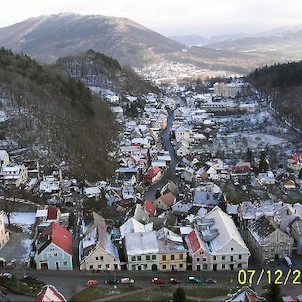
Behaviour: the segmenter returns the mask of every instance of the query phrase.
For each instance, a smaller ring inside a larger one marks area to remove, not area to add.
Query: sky
[[[101,15],[123,17],[129,18],[148,28],[166,36],[183,35],[211,35],[260,32],[280,27],[298,25],[302,24],[302,0],[296,0],[187,0],[83,0],[53,0],[49,1],[39,0],[9,0],[1,2],[0,13],[0,28],[5,27],[24,20],[28,18],[42,15],[55,14],[63,12],[69,12],[87,15]]]

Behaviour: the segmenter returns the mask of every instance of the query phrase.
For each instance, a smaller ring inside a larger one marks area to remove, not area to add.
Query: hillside
[[[123,95],[129,94],[138,96],[144,94],[151,92],[159,93],[158,88],[154,86],[149,82],[138,76],[132,68],[128,66],[122,66],[114,59],[92,50],[89,50],[85,52],[63,58],[59,58],[55,64],[56,67],[68,73],[72,78],[76,78],[88,86],[98,87],[104,89],[109,89]]]
[[[272,107],[278,112],[280,116],[284,118],[291,123],[294,127],[302,129],[302,100],[302,61],[297,62],[293,62],[285,64],[276,64],[270,67],[266,66],[255,70],[247,76],[247,80],[253,84],[258,90],[263,98],[265,98],[271,102]]]
[[[161,55],[167,53],[180,51],[184,46],[157,33],[148,29],[133,21],[125,18],[111,17],[96,15],[89,15],[85,16],[76,14],[66,13],[37,17],[28,19],[22,22],[0,29],[0,45],[18,52],[22,52],[40,61],[49,63],[55,61],[60,57],[87,51],[89,49],[99,52],[117,59],[123,65],[140,66],[161,61],[162,59]]]
[[[71,78],[49,66],[43,66],[25,55],[15,55],[11,52],[2,48],[0,52],[0,93],[2,121],[0,127],[1,148],[5,148],[9,152],[22,149],[26,157],[33,159],[38,158],[41,164],[48,166],[53,165],[57,167],[61,165],[66,172],[76,177],[92,180],[108,177],[113,173],[114,166],[107,154],[114,149],[118,134],[118,127],[108,105],[104,102],[95,98],[82,83]]]
[[[218,50],[233,51],[246,54],[248,53],[256,55],[260,55],[266,58],[265,64],[270,64],[278,62],[284,62],[302,60],[302,29],[298,26],[291,29],[281,29],[260,34],[254,36],[237,39],[231,39],[205,45],[205,47]]]

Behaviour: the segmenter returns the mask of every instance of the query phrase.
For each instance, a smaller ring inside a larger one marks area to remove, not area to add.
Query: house
[[[274,175],[272,171],[266,171],[268,172],[259,173],[257,177],[259,181],[262,185],[274,185],[276,180],[275,179]]]
[[[226,302],[257,302],[266,301],[266,299],[265,298],[260,296],[252,289],[248,286],[243,286],[234,293],[224,300]]]
[[[83,189],[83,191],[84,195],[88,198],[94,198],[98,199],[100,197],[101,193],[101,191],[99,187],[87,187]]]
[[[10,161],[9,155],[6,150],[0,150],[0,170],[1,170],[7,165],[11,162]]]
[[[36,298],[35,297],[35,302],[54,302],[52,301],[59,302],[65,302],[67,301],[63,295],[52,285],[45,285],[42,289],[38,294]]]
[[[55,177],[56,176],[51,175],[43,177],[43,179],[40,183],[39,190],[41,193],[48,193],[46,194],[59,193],[60,191],[60,181]]]
[[[176,214],[187,215],[192,207],[193,207],[193,204],[190,202],[179,201],[172,205],[172,210],[174,214]]]
[[[165,210],[169,209],[174,203],[176,201],[176,197],[175,196],[172,192],[168,192],[168,193],[162,195],[158,198],[154,202],[157,208]]]
[[[295,171],[300,171],[302,167],[302,154],[300,153],[294,153],[288,158],[287,163],[287,167],[292,170]]]
[[[144,177],[145,182],[151,184],[155,183],[155,182],[159,181],[162,175],[161,170],[158,166],[152,166],[147,172]]]
[[[174,131],[175,138],[177,142],[180,142],[182,140],[189,140],[190,138],[191,133],[190,129],[187,128],[181,125],[182,126],[177,127]]]
[[[10,232],[6,231],[4,221],[4,212],[2,211],[0,211],[0,250],[4,247],[9,240],[9,233]]]
[[[128,270],[152,270],[154,271],[158,270],[163,271],[186,271],[186,259],[187,251],[184,246],[182,239],[180,236],[165,228],[161,228],[160,230],[147,232],[135,233],[127,233],[125,236],[125,250],[127,257],[127,266]]]
[[[84,232],[83,237],[79,245],[79,250],[80,270],[120,270],[121,266],[118,251],[112,242],[110,234],[108,233],[106,224],[104,218],[94,212],[93,215],[94,221],[92,225]]]
[[[268,216],[263,215],[260,217],[248,227],[248,232],[247,241],[250,248],[253,253],[258,260],[263,263],[270,260],[281,259],[285,256],[291,257],[294,239],[289,235],[282,231]]]
[[[207,270],[211,270],[215,271],[220,270],[234,270],[247,269],[250,252],[242,238],[236,226],[231,217],[224,212],[217,206],[216,206],[203,217],[201,217],[196,220],[195,229],[188,234],[185,238],[192,261],[192,271]]]
[[[61,212],[59,208],[54,206],[44,206],[46,207],[41,207],[36,210],[36,221],[38,229],[43,229],[49,225],[53,222],[60,222],[61,214]]]
[[[235,165],[236,166],[231,167],[231,178],[236,177],[236,176],[242,178],[246,177],[250,173],[252,169],[251,164],[250,162],[240,161]]]
[[[176,146],[175,147],[176,153],[178,157],[184,157],[190,154],[189,144],[188,141],[184,140],[183,140],[179,142],[178,142]]]
[[[34,258],[36,265],[37,270],[73,270],[73,258],[72,237],[72,233],[66,229],[56,222],[52,222],[49,226],[44,229],[37,237],[34,249],[35,253]]]
[[[218,204],[221,198],[222,194],[221,188],[219,186],[212,182],[204,182],[199,185],[199,186],[195,188],[194,192],[193,205],[199,207],[204,206],[209,207],[214,206]]]
[[[132,217],[131,217],[122,225],[120,227],[121,238],[124,238],[125,236],[125,234],[130,233],[145,232],[145,225],[144,225]]]
[[[10,187],[17,188],[26,183],[26,182],[28,178],[28,172],[26,167],[22,164],[23,165],[7,165],[3,167],[0,173],[0,179],[4,185],[5,186]]]
[[[149,214],[149,217],[152,217],[156,215],[156,205],[151,201],[147,199],[144,203],[144,207],[145,211]]]
[[[135,219],[143,224],[147,224],[149,221],[150,214],[149,216],[149,214],[141,204],[137,203],[136,203],[134,212],[133,217]]]
[[[281,181],[283,189],[288,190],[294,190],[296,189],[296,185],[294,181],[288,178],[284,179]]]

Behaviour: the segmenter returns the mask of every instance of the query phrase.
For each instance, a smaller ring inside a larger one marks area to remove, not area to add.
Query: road
[[[171,113],[170,111],[168,118],[167,127],[162,131],[161,136],[161,140],[164,147],[167,152],[168,150],[171,157],[171,163],[167,171],[160,181],[155,184],[150,186],[148,190],[148,191],[145,192],[144,197],[145,200],[148,199],[152,201],[155,199],[155,194],[158,188],[160,189],[170,180],[174,180],[175,182],[175,168],[178,161],[178,159],[175,153],[173,145],[171,144],[170,135],[170,131],[173,124],[174,118],[173,110]]]

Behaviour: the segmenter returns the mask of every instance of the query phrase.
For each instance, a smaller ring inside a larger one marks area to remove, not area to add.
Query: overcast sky
[[[0,28],[22,21],[30,17],[48,14],[53,14],[63,12],[71,12],[85,15],[92,14],[124,17],[129,18],[145,26],[166,36],[195,34],[200,35],[231,34],[242,32],[251,33],[269,30],[273,28],[291,25],[297,25],[302,24],[302,0],[296,0],[205,0],[88,0],[53,0],[49,1],[41,0],[4,0],[0,7]]]

